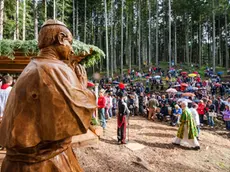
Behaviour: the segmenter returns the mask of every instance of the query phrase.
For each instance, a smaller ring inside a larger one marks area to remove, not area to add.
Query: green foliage
[[[36,40],[29,40],[25,41],[17,40],[9,40],[5,39],[0,41],[0,55],[3,56],[7,56],[11,59],[13,60],[15,58],[14,55],[15,51],[19,51],[23,53],[27,56],[29,54],[37,54],[39,51]],[[99,61],[101,57],[105,57],[105,55],[103,51],[97,47],[92,45],[88,45],[82,42],[75,40],[74,40],[72,45],[75,55],[84,54],[84,53],[89,54],[81,63],[85,65],[86,67],[90,67],[92,66]]]

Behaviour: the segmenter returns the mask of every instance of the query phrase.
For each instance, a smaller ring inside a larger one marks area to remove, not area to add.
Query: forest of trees
[[[0,39],[15,39],[26,40],[37,39],[39,29],[45,20],[52,18],[63,21],[73,33],[74,38],[89,44],[95,45],[102,49],[106,54],[106,58],[101,60],[95,67],[103,71],[107,71],[107,76],[112,76],[115,71],[123,73],[123,68],[131,68],[134,64],[140,71],[144,65],[157,65],[162,61],[168,61],[170,67],[173,60],[175,64],[180,63],[206,65],[215,67],[217,65],[229,68],[230,34],[230,0],[0,0]]]

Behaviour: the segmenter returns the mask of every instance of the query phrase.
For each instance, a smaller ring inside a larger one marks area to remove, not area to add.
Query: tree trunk
[[[86,43],[86,22],[87,24],[86,17],[86,12],[87,8],[86,10],[87,6],[87,0],[85,0],[85,4],[84,17],[84,43]],[[107,14],[105,14],[106,16],[106,21],[107,19]],[[106,0],[104,0],[104,1],[106,5]],[[107,12],[107,11],[105,8],[106,12]],[[107,21],[106,24],[107,26]],[[107,55],[106,54],[106,56],[107,56]]]
[[[23,0],[23,29],[22,33],[23,31],[23,36],[22,40],[24,41],[25,40],[26,30],[26,0]]]
[[[44,0],[44,9],[45,7],[44,14],[45,12],[44,16],[45,22],[47,19],[47,0]]]
[[[16,0],[16,21],[15,19],[16,24],[16,28],[15,33],[16,39],[19,39],[19,0]]]
[[[107,5],[106,0],[104,0],[104,4],[105,16],[105,23],[106,37],[106,69],[107,73],[106,71],[107,77],[109,77],[109,56],[108,41],[108,34],[107,19]],[[86,35],[86,30],[85,33]]]
[[[172,65],[171,60],[172,59],[171,55],[172,57],[171,52],[171,0],[168,0],[169,5],[168,3],[169,7],[169,17],[168,15],[169,19],[169,46],[168,44],[169,48],[169,68],[171,68],[171,63]]]
[[[215,28],[215,10],[214,12],[215,5],[214,0],[212,1],[213,5],[213,9],[212,13],[213,21],[213,70],[215,74],[216,62],[216,56],[215,58],[216,52],[216,43]]]
[[[79,41],[79,37],[78,28],[79,22],[78,19],[79,21],[78,12],[78,1],[76,1],[76,37]]]
[[[123,15],[124,7],[124,0],[120,0],[122,1],[121,10],[121,76],[123,79],[123,17],[124,13]]]
[[[189,18],[188,20],[188,16],[189,15],[185,14],[185,46],[186,58],[186,62],[188,66],[189,64],[189,49],[188,40],[189,42],[188,36],[189,38],[188,31],[189,31],[188,22]]]
[[[138,7],[139,5],[138,10],[138,68],[140,72],[141,69],[141,43],[140,45],[141,37],[141,1],[139,0]]]
[[[0,40],[4,39],[3,38],[3,27],[4,13],[4,0],[0,0]]]
[[[177,30],[176,17],[175,18],[175,23],[174,27],[175,25],[174,32],[175,32],[174,35],[174,40],[175,38],[174,43],[174,57],[175,65],[177,65]]]
[[[111,77],[113,77],[114,69],[114,60],[113,62],[114,57],[113,54],[114,56],[113,43],[114,42],[113,35],[113,22],[114,24],[113,18],[113,14],[114,0],[112,0],[111,3],[111,36],[110,34],[111,38],[110,36],[111,51],[110,50],[111,54]]]
[[[128,41],[129,37],[128,39],[129,33],[129,19],[128,12],[126,9],[126,31],[125,29],[126,33],[125,46],[125,65],[129,64],[128,63],[128,58],[129,60],[128,55],[129,57],[128,51],[129,47],[128,46]]]
[[[229,56],[228,41],[228,28],[227,24],[228,26],[227,19],[227,14],[228,14],[226,9],[225,16],[225,45],[226,57],[225,61],[226,59],[225,63],[226,62],[225,66],[227,70],[229,67]]]
[[[202,29],[201,20],[201,16],[199,16],[199,67],[203,66],[202,65]]]
[[[56,20],[56,0],[53,0],[53,19]]]
[[[116,73],[117,69],[117,50],[116,52],[117,48],[117,28],[115,23],[114,28],[114,55],[113,53],[114,61],[114,70]]]
[[[159,52],[158,43],[158,39],[159,33],[158,35],[159,25],[158,8],[158,0],[156,0],[156,58],[155,56],[156,60],[156,65],[157,67],[159,63],[158,60],[159,62],[158,57],[158,50]]]
[[[64,24],[64,17],[65,13],[64,15],[65,7],[65,0],[62,0],[62,21]]]
[[[222,68],[223,64],[223,61],[221,52],[222,50],[221,44],[222,42],[222,34],[221,36],[222,30],[220,26],[220,15],[219,17],[218,24],[219,38],[219,52],[218,50],[219,58],[219,64]]]
[[[76,21],[75,16],[76,18],[75,4],[75,0],[73,0],[73,36],[75,40],[76,36],[76,31],[75,30],[76,28],[75,23],[76,25],[75,19]]]
[[[148,4],[149,16],[149,25],[148,32],[149,30],[148,39],[148,49],[149,47],[148,52],[148,57],[149,55],[148,62],[149,66],[152,62],[152,57],[151,52],[152,48],[151,50],[152,46],[151,41],[151,4],[150,0],[148,0]]]
[[[38,21],[37,6],[37,0],[34,0],[34,36],[37,41],[38,39]]]

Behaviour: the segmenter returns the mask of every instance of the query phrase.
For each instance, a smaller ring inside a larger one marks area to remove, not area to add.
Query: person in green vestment
[[[177,135],[173,141],[173,144],[189,147],[193,148],[197,150],[201,148],[200,147],[199,143],[197,139],[198,133],[194,120],[190,111],[187,106],[187,102],[182,102],[181,105],[182,110],[182,114],[180,120],[180,125],[178,129]]]

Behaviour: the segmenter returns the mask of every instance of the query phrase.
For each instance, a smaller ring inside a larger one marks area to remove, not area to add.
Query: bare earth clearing
[[[199,171],[226,172],[230,172],[230,133],[225,130],[208,130],[203,129],[201,135],[201,150],[197,151],[175,146],[171,144],[173,137],[175,137],[178,128],[169,126],[165,123],[147,121],[144,117],[130,117],[130,133],[129,137],[130,143],[135,142],[139,143],[145,146],[143,149],[133,151],[129,149],[124,145],[118,145],[116,139],[116,121],[115,117],[109,120],[107,124],[107,129],[105,135],[101,137],[97,147],[76,148],[75,151],[79,159],[81,165],[86,172],[105,172],[109,171],[124,172],[143,172],[147,171],[162,172],[174,172],[183,171],[190,172]]]

